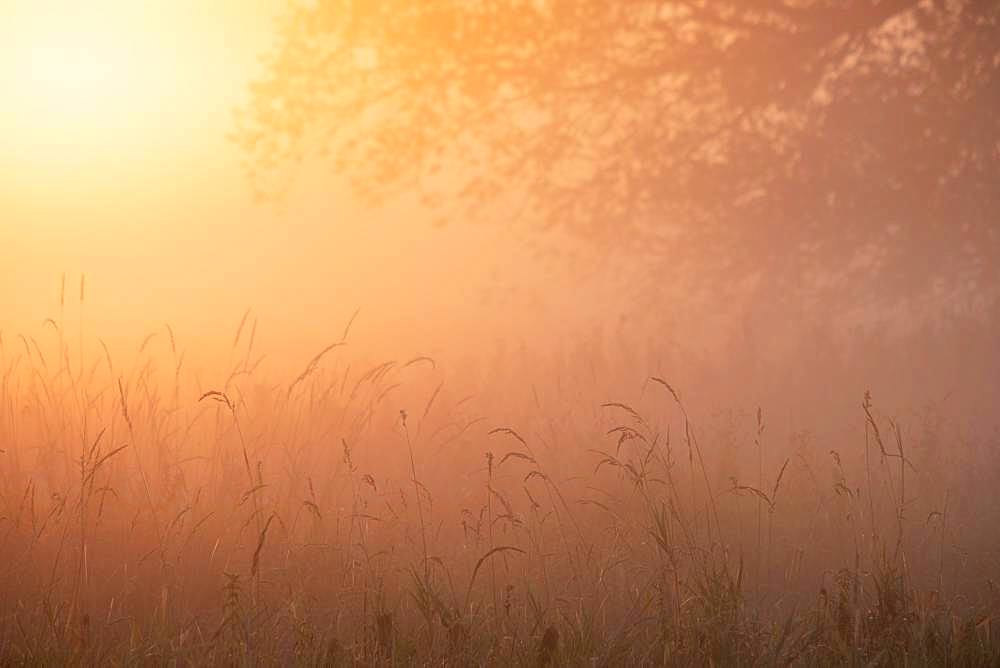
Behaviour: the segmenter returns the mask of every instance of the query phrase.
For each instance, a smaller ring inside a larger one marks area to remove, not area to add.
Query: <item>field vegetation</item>
[[[998,541],[1000,459],[992,393],[982,391],[992,373],[989,328],[971,321],[957,324],[967,345],[918,359],[907,345],[874,335],[836,342],[816,334],[802,348],[822,352],[783,365],[747,344],[712,357],[674,351],[655,360],[618,334],[583,337],[556,356],[485,350],[477,370],[415,354],[368,362],[348,327],[293,371],[268,370],[255,344],[257,321],[245,315],[216,369],[187,369],[183,341],[166,325],[117,355],[60,315],[32,335],[3,333],[0,354],[0,661],[34,665],[513,665],[536,666],[705,665],[996,665],[1000,660]],[[845,360],[863,358],[869,363],[858,371],[893,399],[856,383]],[[922,342],[953,340],[954,333],[923,332]],[[983,382],[962,374],[971,361]]]

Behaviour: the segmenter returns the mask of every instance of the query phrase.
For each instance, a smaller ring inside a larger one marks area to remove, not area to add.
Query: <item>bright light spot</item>
[[[48,95],[53,102],[62,101],[71,103],[87,97],[103,97],[114,84],[115,68],[106,55],[86,46],[64,46],[44,45],[33,50],[30,55],[30,66],[37,88]]]
[[[236,161],[224,136],[232,121],[231,108],[238,103],[259,55],[272,37],[272,25],[260,16],[260,0],[0,0],[0,203],[0,225],[9,215],[9,203],[13,198],[40,220],[39,207],[74,202],[96,208],[102,197],[113,198],[119,211],[124,197],[158,188],[177,188],[179,181],[199,173],[198,185],[208,180],[209,171]],[[77,225],[69,219],[52,225]],[[265,0],[275,8],[283,0]]]
[[[136,75],[136,55],[120,34],[92,22],[70,23],[45,23],[22,37],[11,72],[14,81],[16,100],[24,110],[32,114],[36,123],[65,130],[90,131],[115,124],[121,111],[128,107]]]

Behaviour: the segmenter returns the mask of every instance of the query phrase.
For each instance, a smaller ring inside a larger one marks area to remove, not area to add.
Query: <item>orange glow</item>
[[[35,118],[43,123],[49,115],[65,120],[66,125],[73,125],[75,117],[107,116],[134,98],[132,91],[138,83],[138,63],[132,58],[126,44],[117,43],[115,33],[108,34],[104,26],[73,22],[63,18],[56,26],[39,26],[37,34],[30,32],[22,36],[21,53],[16,54],[19,67],[17,85],[23,89],[25,110],[32,112]]]
[[[86,164],[102,153],[117,152],[130,145],[135,149],[142,145],[141,136],[157,128],[163,119],[154,119],[152,112],[170,97],[185,66],[169,49],[175,25],[156,26],[154,16],[139,9],[138,3],[85,3],[23,2],[8,10],[0,30],[4,42],[0,49],[0,80],[5,100],[3,140],[14,155],[11,167],[34,169],[67,163]]]
[[[103,0],[85,3],[45,1],[5,3],[0,13],[0,97],[5,101],[0,114],[0,174],[17,179],[20,199],[71,195],[100,185],[102,189],[151,190],[169,167],[190,166],[191,157],[218,154],[230,113],[254,65],[257,53],[266,48],[275,0],[256,2],[133,2]]]
[[[284,4],[281,0],[177,0],[70,2],[19,0],[0,9],[0,280],[0,331],[31,331],[57,311],[59,276],[86,274],[88,287],[85,322],[88,338],[137,340],[166,320],[180,332],[197,333],[199,347],[227,338],[216,336],[251,305],[262,319],[262,344],[287,350],[292,364],[299,364],[304,350],[322,346],[357,306],[364,310],[356,330],[366,332],[366,344],[398,340],[393,329],[407,328],[410,352],[448,350],[447,332],[472,326],[490,342],[517,326],[494,307],[516,293],[530,301],[529,317],[570,321],[523,287],[545,275],[536,257],[509,261],[524,254],[506,231],[467,224],[431,230],[426,213],[405,203],[378,211],[363,210],[325,170],[310,168],[285,206],[257,205],[250,195],[237,148],[226,140],[233,118],[275,37],[275,16]],[[488,256],[467,250],[491,248]]]
[[[915,264],[938,263],[937,234],[875,211],[870,225],[887,230],[832,273],[815,260],[856,242],[840,226],[867,209],[868,190],[828,189],[799,172],[866,174],[871,181],[896,182],[866,165],[878,156],[839,145],[880,108],[813,137],[800,117],[770,103],[756,116],[726,96],[809,99],[811,87],[769,80],[794,55],[813,86],[822,69],[797,46],[829,29],[797,29],[789,17],[851,6],[867,16],[898,2],[786,0],[740,3],[615,2],[611,0],[319,0],[0,0],[0,665],[35,665],[691,665],[903,663],[999,665],[1000,501],[1000,299],[988,313],[945,311],[946,289],[882,312],[869,294],[838,287],[886,262],[889,247],[917,235]],[[742,15],[770,41],[784,29],[797,50],[761,54],[691,25],[743,25]],[[808,110],[833,115],[845,83],[830,78],[824,103]],[[916,170],[898,182],[907,193],[930,184],[931,172]],[[610,21],[621,14],[635,22],[602,45]],[[283,200],[254,196],[290,174]],[[856,49],[861,37],[824,44],[823,52]],[[798,266],[815,290],[780,280]],[[974,246],[957,211],[952,239]],[[422,105],[402,92],[422,80],[428,93]],[[702,67],[714,52],[732,81]],[[625,76],[595,76],[617,61]],[[656,49],[634,47],[640,28]],[[476,50],[500,36],[506,49]]]
[[[87,273],[91,284],[88,320],[95,333],[120,328],[129,320],[131,333],[146,326],[147,313],[134,310],[145,303],[151,317],[200,322],[205,300],[192,297],[194,280],[217,281],[214,271],[232,276],[237,260],[231,256],[247,251],[240,243],[223,250],[209,250],[238,225],[246,235],[274,213],[254,210],[242,179],[238,157],[224,136],[261,52],[269,47],[278,0],[200,2],[179,0],[69,2],[21,0],[0,4],[0,249],[0,329],[29,329],[53,313],[55,284],[62,273]]]

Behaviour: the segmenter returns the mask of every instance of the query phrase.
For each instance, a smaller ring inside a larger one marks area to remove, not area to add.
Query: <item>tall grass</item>
[[[470,401],[451,391],[446,371],[428,357],[363,365],[350,355],[349,330],[282,382],[262,376],[254,350],[257,321],[243,315],[225,368],[203,378],[187,373],[174,331],[168,327],[143,341],[132,355],[87,354],[82,331],[72,353],[65,330],[63,296],[53,338],[0,338],[0,661],[31,664],[364,665],[998,665],[997,535],[990,501],[956,509],[950,488],[925,473],[954,434],[928,423],[915,446],[901,423],[879,412],[877,398],[861,393],[848,439],[821,447],[802,433],[786,445],[765,438],[765,411],[758,409],[723,436],[717,423],[703,423],[662,371],[636,376],[630,393],[583,405],[570,378],[549,399],[529,384],[504,381]],[[964,549],[958,527],[978,527],[977,554]],[[994,459],[955,461],[954,466],[997,466]]]

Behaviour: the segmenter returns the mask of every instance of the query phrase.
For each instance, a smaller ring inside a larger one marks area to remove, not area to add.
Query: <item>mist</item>
[[[0,640],[3,662],[384,665],[994,664],[1000,654],[997,632],[1000,502],[993,490],[1000,471],[997,132],[996,10],[972,3],[768,4],[756,14],[736,4],[714,19],[680,3],[654,2],[654,13],[567,3],[503,4],[489,21],[475,6],[431,10],[405,1],[391,19],[361,3],[151,3],[147,13],[107,3],[107,22],[86,10],[63,21],[51,6],[14,2],[0,17],[0,164]],[[669,26],[675,41],[661,42],[651,16]]]

